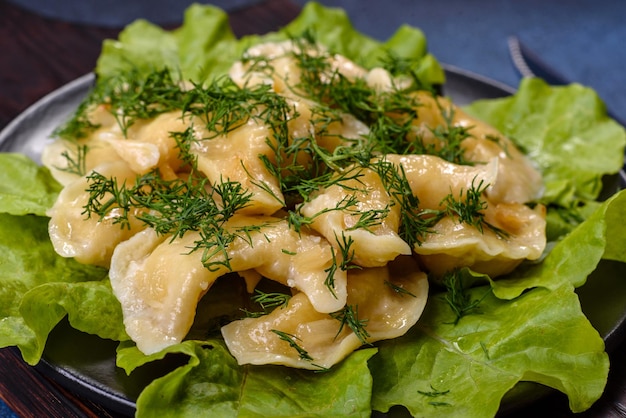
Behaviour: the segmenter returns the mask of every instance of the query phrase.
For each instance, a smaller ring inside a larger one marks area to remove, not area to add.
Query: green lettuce
[[[625,139],[624,130],[606,117],[603,106],[594,92],[576,85],[555,89],[538,80],[523,80],[518,93],[510,98],[476,102],[467,111],[489,122],[517,141],[547,177],[545,202],[552,207],[583,204],[581,221],[557,226],[559,239],[540,263],[529,263],[507,278],[464,290],[469,301],[481,301],[458,319],[446,300],[448,293],[434,286],[423,317],[406,336],[359,350],[325,374],[274,366],[238,366],[220,339],[206,335],[207,324],[218,324],[223,315],[240,306],[199,307],[196,328],[187,341],[146,357],[129,341],[124,331],[120,306],[112,293],[106,271],[57,256],[48,238],[46,213],[60,189],[47,170],[16,154],[0,154],[0,244],[4,256],[0,266],[0,347],[18,346],[25,360],[33,365],[40,359],[50,330],[66,315],[74,328],[120,342],[116,363],[129,374],[170,356],[183,356],[183,364],[149,384],[137,399],[137,416],[320,416],[369,416],[372,409],[386,411],[398,405],[419,416],[494,416],[509,391],[521,382],[535,382],[566,393],[573,411],[586,410],[603,392],[609,365],[602,338],[583,314],[575,288],[584,284],[601,259],[626,261],[626,231],[621,218],[626,211],[626,194],[621,192],[603,202],[594,202],[600,191],[601,179],[621,168]],[[266,40],[283,39],[311,28],[322,43],[366,66],[374,65],[389,52],[418,59],[416,71],[425,82],[442,83],[442,69],[427,51],[425,38],[419,30],[404,26],[384,44],[356,32],[343,11],[309,3],[298,18],[277,33],[234,39],[225,14],[214,7],[193,5],[186,12],[183,27],[169,33],[145,21],[137,21],[121,32],[119,40],[106,41],[95,72],[104,78],[126,69],[148,70],[164,65],[183,78],[201,82],[223,74],[247,46]]]
[[[371,367],[374,378],[373,406],[376,410],[385,411],[395,405],[403,405],[415,416],[441,417],[454,416],[472,417],[495,416],[505,395],[520,381],[533,381],[559,390],[569,395],[571,411],[579,412],[587,409],[602,394],[607,376],[608,360],[602,339],[581,311],[578,299],[571,285],[564,284],[553,290],[536,288],[511,301],[501,300],[492,295],[482,298],[488,287],[472,288],[468,296],[483,299],[475,312],[462,318],[455,325],[455,316],[442,295],[431,295],[424,314],[416,326],[405,336],[379,344],[379,354],[372,359]]]
[[[80,264],[74,260],[58,257],[48,237],[48,218],[44,216],[55,200],[61,187],[52,177],[47,169],[39,166],[27,157],[19,154],[1,153],[0,158],[2,183],[0,187],[0,250],[3,256],[0,266],[0,347],[17,346],[26,362],[36,364],[41,358],[49,333],[66,315],[74,328],[117,341],[127,338],[121,321],[122,317],[120,304],[113,296],[105,269]]]
[[[121,32],[118,39],[105,41],[96,68],[97,75],[105,78],[116,74],[121,71],[136,70],[148,72],[152,69],[166,67],[172,70],[174,76],[197,82],[209,81],[226,74],[232,63],[239,59],[245,49],[260,42],[284,40],[301,34],[306,30],[312,30],[319,41],[338,53],[348,56],[358,63],[370,67],[378,64],[390,53],[416,61],[416,73],[424,83],[439,84],[444,83],[444,72],[438,62],[427,50],[426,38],[420,30],[404,25],[384,44],[357,32],[343,9],[327,8],[315,2],[307,4],[296,19],[277,32],[261,36],[253,35],[237,40],[229,25],[228,15],[220,9],[210,6],[192,5],[186,10],[183,24],[178,30],[166,31],[144,20],[139,20],[131,24]]]
[[[137,400],[137,417],[180,417],[184,416],[255,417],[273,416],[278,417],[316,416],[367,417],[371,416],[371,403],[372,379],[367,362],[376,351],[372,348],[360,350],[329,371],[321,373],[307,370],[287,370],[280,366],[239,366],[227,349],[223,341],[217,340],[198,341],[188,340],[149,357],[140,353],[134,345],[125,344],[118,351],[118,364],[132,369],[150,361],[162,359],[168,353],[189,355],[189,362],[163,377],[156,379],[146,387]]]
[[[15,215],[22,215],[31,214],[45,216],[47,210],[52,206],[61,188],[57,182],[50,177],[47,168],[36,165],[31,159],[24,155],[7,153],[0,153],[0,174],[0,212]]]
[[[66,314],[74,328],[106,338],[121,340],[127,338],[122,323],[121,307],[113,295],[104,269],[82,265],[73,260],[59,257],[54,250],[47,235],[47,218],[30,215],[22,216],[0,214],[0,249],[3,255],[0,267],[0,347],[17,346],[26,362],[34,365],[40,360],[49,333]]]

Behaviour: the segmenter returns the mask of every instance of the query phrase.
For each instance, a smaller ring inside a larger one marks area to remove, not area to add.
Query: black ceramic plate
[[[117,343],[79,332],[71,328],[66,322],[61,322],[50,335],[39,369],[71,390],[124,415],[134,415],[136,398],[147,384],[176,366],[177,359],[142,367],[129,376],[115,366],[115,352]],[[43,147],[50,139],[51,132],[71,114],[92,85],[94,78],[91,73],[80,78],[45,97],[24,112],[0,133],[0,152],[21,152],[38,161]],[[583,310],[592,323],[604,338],[609,351],[621,341],[626,327],[626,275],[626,264],[603,262],[593,274],[595,277],[579,290]],[[503,97],[515,92],[512,88],[474,74],[445,65],[447,80],[443,93],[451,97],[456,104],[464,105],[478,99]],[[519,398],[523,398],[525,404],[534,397],[525,392],[523,397],[509,397],[504,407],[517,406]],[[607,185],[607,189],[614,191],[624,183],[623,172],[621,179],[617,178]]]

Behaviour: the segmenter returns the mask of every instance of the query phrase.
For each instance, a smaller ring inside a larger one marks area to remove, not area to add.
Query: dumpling
[[[112,259],[109,273],[112,289],[122,308],[125,328],[127,333],[143,353],[151,354],[182,340],[192,325],[198,300],[221,274],[209,270],[202,264],[202,251],[190,252],[190,248],[198,238],[197,234],[187,234],[181,239],[170,242],[171,236],[157,235],[154,230],[148,228],[116,247]]]
[[[340,254],[336,254],[326,239],[307,231],[295,232],[284,219],[268,217],[234,216],[228,223],[228,228],[237,232],[241,237],[229,245],[228,251],[233,271],[253,269],[263,276],[305,293],[316,311],[328,313],[338,310],[345,304],[347,295],[346,286],[347,276],[346,271],[334,267],[341,262]],[[251,225],[255,225],[260,228],[244,231]]]
[[[360,266],[367,267],[382,266],[402,254],[406,255],[411,253],[411,247],[398,236],[399,222],[399,206],[395,204],[385,189],[377,173],[370,169],[353,168],[347,175],[350,179],[328,187],[317,195],[310,201],[303,204],[299,210],[303,215],[314,219],[311,227],[325,237],[333,245],[340,250],[345,245],[343,241],[352,240],[352,244],[345,250],[353,256],[352,262]],[[369,212],[378,218],[375,224],[364,227],[354,227],[362,216],[366,216]],[[352,196],[356,198],[355,204],[347,208],[336,210],[327,210],[343,206]]]
[[[263,217],[233,216],[224,227],[235,238],[226,248],[229,266],[225,265],[225,254],[219,250],[206,261],[203,248],[194,249],[202,239],[198,232],[189,232],[180,238],[163,237],[148,229],[121,243],[115,249],[111,262],[110,277],[113,290],[122,306],[126,331],[141,351],[147,354],[156,352],[183,339],[191,327],[199,299],[219,277],[229,272],[242,272],[248,278],[252,269],[264,276],[301,291],[315,309],[324,312],[334,312],[346,304],[346,271],[338,270],[329,276],[328,271],[333,259],[330,245],[321,237],[303,233],[299,235],[288,227],[286,221],[275,218]],[[213,263],[209,269],[205,263]]]
[[[417,137],[424,142],[437,145],[439,140],[433,135],[432,130],[438,127],[446,127],[447,123],[443,113],[450,114],[450,125],[466,128],[469,136],[462,141],[460,145],[464,152],[464,156],[468,161],[476,163],[487,163],[494,158],[498,158],[498,182],[493,184],[487,193],[493,201],[516,203],[525,203],[538,198],[543,188],[541,174],[531,162],[515,145],[511,140],[486,123],[470,116],[447,99],[442,97],[434,97],[431,93],[421,92],[416,94],[420,104],[417,109],[418,117],[414,122]]]
[[[258,156],[265,155],[273,162],[275,153],[268,142],[272,136],[270,128],[255,118],[250,118],[246,123],[234,129],[227,134],[212,138],[210,132],[205,132],[204,139],[200,139],[191,144],[191,153],[197,156],[198,169],[207,177],[211,184],[217,184],[227,180],[240,183],[244,189],[253,194],[247,207],[240,209],[240,214],[252,214],[271,215],[284,206],[284,198],[277,179],[267,168]]]
[[[470,267],[476,271],[488,274],[494,277],[509,272],[525,259],[533,260],[540,257],[546,245],[545,226],[545,207],[537,205],[532,209],[522,203],[509,203],[492,200],[490,192],[493,186],[499,184],[501,172],[499,166],[502,160],[494,157],[487,164],[478,164],[474,166],[457,165],[446,161],[438,157],[427,155],[386,155],[385,160],[403,168],[412,191],[419,198],[419,209],[445,210],[445,199],[449,195],[456,199],[473,187],[477,187],[482,182],[487,187],[481,197],[486,205],[483,211],[485,221],[503,233],[499,233],[485,225],[480,230],[474,226],[461,222],[455,217],[446,216],[437,223],[413,249],[430,272],[439,275],[459,267]]]
[[[68,185],[92,170],[97,166],[106,163],[120,161],[119,155],[109,142],[96,139],[83,140],[75,142],[62,139],[58,139],[44,146],[41,158],[42,164],[48,168],[55,179],[64,186]],[[70,167],[70,160],[71,160],[79,167]],[[84,173],[76,172],[84,168]]]
[[[412,192],[418,197],[420,209],[443,209],[442,201],[451,194],[455,197],[459,196],[461,192],[465,192],[473,186],[477,187],[481,181],[485,186],[498,182],[498,167],[499,163],[497,159],[490,160],[488,164],[462,165],[451,163],[439,157],[431,155],[400,155],[388,154],[383,159],[397,167],[402,167]]]
[[[461,267],[469,267],[473,270],[494,277],[509,273],[525,259],[534,260],[541,256],[546,246],[545,225],[545,207],[539,204],[533,208],[517,203],[502,203],[498,204],[489,204],[485,212],[485,220],[505,233],[505,237],[484,225],[482,232],[470,225],[459,223],[455,218],[447,217],[438,222],[433,228],[433,233],[427,235],[423,243],[415,246],[414,250],[428,270],[437,276],[441,276],[446,272]]]
[[[455,124],[468,127],[471,136],[463,141],[462,145],[467,159],[474,162],[485,162],[497,157],[499,162],[498,173],[498,180],[486,193],[492,201],[511,203],[524,203],[538,199],[543,191],[543,183],[541,174],[529,159],[517,148],[513,142],[498,131],[484,122],[469,116],[461,110],[457,110],[455,114]]]
[[[113,117],[107,111],[105,106],[98,106],[90,114],[90,119],[95,123],[99,123],[100,127],[90,133],[88,137],[75,142],[58,139],[47,145],[42,152],[42,163],[50,169],[53,175],[61,184],[66,185],[75,180],[79,175],[67,171],[69,161],[65,154],[75,162],[81,161],[87,174],[98,165],[123,159],[136,174],[144,174],[158,167],[164,178],[175,178],[174,173],[181,167],[176,141],[171,134],[185,131],[191,122],[183,118],[182,112],[178,111],[161,114],[153,119],[147,120],[139,120],[129,128],[126,137]],[[84,154],[78,157],[79,148]]]
[[[89,122],[98,128],[91,132],[86,137],[76,141],[71,141],[59,138],[46,145],[42,151],[42,164],[50,169],[52,175],[58,182],[65,186],[76,180],[80,176],[90,172],[96,167],[105,163],[119,161],[120,156],[108,141],[114,138],[119,139],[123,138],[121,130],[114,116],[107,105],[103,104],[91,107],[88,112]],[[84,168],[84,173],[77,173],[69,167],[70,159],[81,167],[73,168]]]
[[[284,41],[280,42],[272,42],[259,44],[250,48],[245,52],[246,60],[234,63],[229,72],[230,77],[240,86],[264,84],[269,84],[276,93],[282,94],[286,94],[291,90],[291,86],[297,85],[300,79],[301,71],[297,63],[292,54],[296,47],[292,41]],[[266,61],[270,66],[263,65]],[[260,59],[260,63],[255,60]]]
[[[173,134],[183,132],[188,128],[189,124],[183,117],[182,112],[177,111],[162,114],[150,120],[138,122],[129,129],[127,138],[120,138],[112,137],[107,140],[117,152],[120,158],[127,162],[131,169],[138,174],[144,174],[158,167],[164,178],[171,179],[175,177],[175,173],[181,165],[181,161],[178,157],[179,152]]]
[[[342,322],[341,311],[331,315],[317,312],[302,293],[294,294],[285,308],[279,307],[267,315],[256,318],[247,318],[232,322],[222,328],[222,334],[230,351],[240,364],[278,364],[299,368],[316,370],[328,368],[340,361],[364,343],[372,343],[379,340],[395,338],[404,334],[417,322],[424,309],[428,292],[428,279],[411,257],[401,257],[387,266],[350,271],[348,278],[348,296],[346,308],[357,314],[363,328],[358,336],[349,326]]]
[[[89,181],[87,176],[83,176],[63,188],[53,206],[48,212],[50,218],[48,230],[50,238],[56,252],[63,257],[72,257],[82,263],[108,267],[113,250],[117,244],[129,238],[143,228],[143,223],[136,219],[137,210],[132,211],[129,217],[129,228],[123,228],[114,221],[121,215],[121,209],[113,208],[101,221],[96,213],[88,218],[84,211],[89,198]],[[98,166],[93,170],[107,178],[115,177],[120,185],[125,181],[135,182],[136,174],[123,160]]]

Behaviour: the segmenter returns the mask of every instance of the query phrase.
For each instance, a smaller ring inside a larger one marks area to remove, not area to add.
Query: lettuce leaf
[[[587,409],[602,393],[608,374],[609,365],[602,338],[584,315],[574,288],[583,284],[602,258],[626,262],[625,228],[619,216],[626,212],[626,189],[615,195],[601,205],[598,210],[555,247],[540,264],[535,264],[518,275],[469,290],[468,299],[481,301],[476,310],[455,323],[455,314],[448,306],[443,293],[430,295],[425,313],[410,333],[398,339],[381,343],[378,354],[370,362],[374,379],[373,408],[385,411],[396,405],[404,405],[413,414],[428,416],[491,416],[496,414],[505,395],[519,382],[536,382],[567,394],[572,411],[579,412]],[[483,299],[483,295],[490,291],[494,294]]]
[[[1,153],[0,158],[0,214],[0,246],[3,256],[0,268],[0,347],[18,346],[25,361],[31,365],[40,361],[49,333],[66,314],[74,328],[107,338],[119,340],[128,338],[122,324],[121,307],[113,295],[104,269],[82,265],[73,260],[60,258],[54,250],[48,236],[46,211],[52,206],[61,188],[45,167],[41,167],[24,155],[12,153]]]
[[[375,410],[386,411],[395,405],[404,405],[413,415],[433,417],[461,416],[468,417],[494,416],[499,409],[502,398],[520,381],[532,381],[560,390],[568,395],[572,412],[584,411],[602,394],[608,373],[609,362],[602,339],[581,311],[578,298],[570,284],[564,283],[553,290],[536,288],[510,301],[501,300],[492,295],[482,300],[477,312],[463,317],[455,326],[455,315],[441,295],[431,295],[426,311],[416,326],[406,336],[380,344],[378,354],[370,361],[374,382],[372,404]],[[489,287],[481,287],[470,290],[470,298],[481,298]]]
[[[216,340],[200,341],[189,340],[166,349],[160,353],[150,356],[143,355],[131,344],[122,345],[118,351],[118,363],[127,369],[133,369],[148,362],[163,358],[167,354],[184,354],[189,356],[189,362],[161,378],[155,380],[144,389],[137,402],[137,417],[180,417],[184,416],[263,417],[270,415],[276,417],[316,416],[369,417],[371,413],[370,396],[372,388],[372,381],[367,362],[376,351],[372,348],[358,351],[336,367],[322,373],[305,370],[294,370],[279,366],[238,366],[235,360],[229,353],[223,341]]]
[[[300,34],[306,29],[313,30],[318,40],[336,52],[343,54],[368,67],[378,64],[390,51],[399,56],[416,60],[418,64],[415,70],[422,81],[429,84],[440,84],[444,82],[444,71],[434,57],[427,52],[426,38],[420,30],[404,25],[385,43],[381,43],[360,33],[354,29],[344,10],[328,8],[314,2],[306,4],[299,16],[292,22],[277,32],[264,35],[253,35],[237,40],[230,27],[227,14],[216,7],[196,4],[189,7],[185,13],[183,25],[174,31],[166,31],[144,20],[139,20],[131,24],[121,32],[117,40],[104,41],[102,52],[97,62],[96,73],[102,77],[112,76],[121,71],[136,70],[147,72],[152,69],[166,67],[171,69],[174,75],[197,82],[203,82],[225,75],[233,62],[240,58],[245,49],[260,42],[284,40]]]
[[[60,320],[67,314],[72,325],[77,329],[108,338],[119,340],[127,338],[121,321],[122,317],[120,305],[113,295],[104,269],[82,265],[71,259],[60,258],[55,252],[47,234],[47,218],[30,215],[20,216],[0,214],[0,248],[3,258],[0,268],[0,347],[18,346],[26,363],[35,364],[40,360],[49,333]]]
[[[0,174],[0,213],[6,213],[14,215],[22,215],[31,214],[45,216],[46,211],[51,207],[61,189],[60,185],[49,175],[47,168],[39,166],[25,155],[9,153],[0,153]]]

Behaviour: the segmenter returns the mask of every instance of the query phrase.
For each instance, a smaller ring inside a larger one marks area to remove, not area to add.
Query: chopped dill
[[[58,170],[63,171],[80,176],[86,175],[86,156],[89,149],[88,145],[84,144],[80,144],[76,143],[76,155],[72,156],[69,151],[62,152],[61,156],[65,158],[66,162],[66,167],[56,167]]]
[[[447,395],[451,391],[447,390],[443,391],[435,389],[431,384],[431,391],[417,391],[419,394],[429,398],[436,398]],[[441,401],[437,401],[433,400],[428,402],[429,405],[437,407],[444,406],[451,406],[451,404],[447,402]]]
[[[417,297],[417,296],[403,287],[399,286],[388,280],[385,280],[385,285],[389,287],[396,293],[401,296],[408,295],[412,297]]]
[[[121,224],[122,228],[130,228],[132,217],[152,228],[160,235],[172,234],[172,239],[181,237],[188,231],[198,231],[201,237],[194,250],[200,249],[204,250],[203,261],[208,269],[213,269],[222,266],[230,269],[227,247],[236,238],[246,231],[244,227],[236,231],[225,231],[224,226],[234,213],[248,205],[252,195],[237,182],[223,181],[215,185],[210,189],[206,187],[206,179],[194,179],[193,175],[186,179],[164,180],[157,170],[136,177],[134,184],[120,183],[113,177],[109,178],[97,172],[93,172],[87,176],[89,198],[83,209],[88,218],[96,214],[101,221],[116,208],[113,223]],[[221,253],[222,257],[214,257]]]
[[[450,193],[442,200],[441,204],[445,205],[445,213],[447,216],[456,217],[460,223],[464,223],[474,227],[482,233],[485,226],[492,231],[498,236],[504,238],[509,235],[506,231],[486,221],[484,212],[488,207],[487,201],[482,198],[482,195],[489,185],[482,180],[476,185],[474,178],[470,186],[466,191],[461,188],[458,199]]]
[[[346,326],[351,329],[354,334],[358,337],[362,344],[370,344],[366,339],[371,335],[367,332],[366,328],[368,320],[366,319],[360,319],[358,315],[358,305],[347,305],[341,310],[330,314],[332,317],[340,322],[340,326],[335,337],[336,338]]]
[[[255,292],[251,299],[252,302],[257,304],[261,307],[262,311],[255,312],[243,310],[247,317],[257,318],[270,313],[276,308],[285,308],[292,296],[288,294],[275,292],[269,293],[264,292],[255,288]]]
[[[476,312],[480,304],[492,291],[490,286],[483,295],[476,299],[472,299],[468,288],[464,282],[464,275],[463,270],[456,269],[445,274],[441,280],[447,291],[444,297],[445,300],[455,315],[454,325],[458,324],[461,318],[469,314]]]
[[[280,339],[288,343],[290,347],[297,351],[299,358],[306,361],[314,361],[313,357],[311,357],[307,351],[298,344],[297,340],[300,340],[297,336],[275,329],[271,329],[270,331],[277,335]]]
[[[422,395],[424,396],[431,397],[437,397],[446,395],[451,391],[447,390],[443,391],[435,389],[432,385],[430,386],[431,390],[429,391],[422,391],[418,390],[417,392]]]

